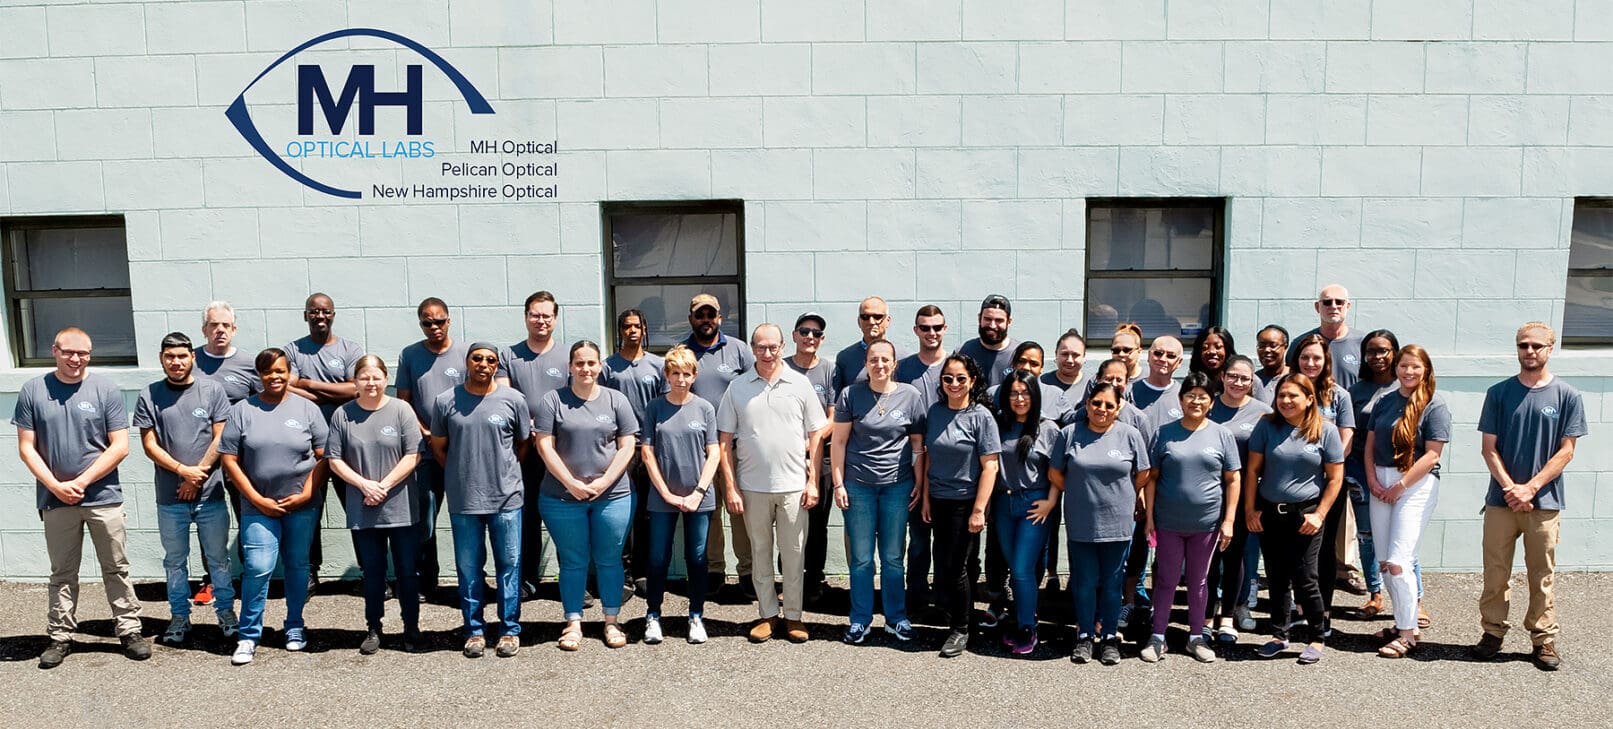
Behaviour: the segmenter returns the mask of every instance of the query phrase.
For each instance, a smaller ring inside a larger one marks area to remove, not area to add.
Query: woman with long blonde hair
[[[1395,622],[1394,631],[1386,630],[1382,636],[1388,640],[1378,653],[1387,658],[1405,657],[1418,643],[1417,584],[1412,567],[1423,533],[1437,501],[1440,456],[1450,437],[1450,412],[1443,398],[1435,392],[1435,373],[1427,351],[1418,345],[1406,345],[1396,354],[1394,369],[1398,388],[1382,395],[1368,418],[1365,457],[1368,486],[1373,498],[1370,508],[1376,555],[1392,605]]]

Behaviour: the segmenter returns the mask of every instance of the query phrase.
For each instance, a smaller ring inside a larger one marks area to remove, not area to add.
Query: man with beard
[[[558,304],[552,293],[540,290],[528,296],[523,305],[526,339],[500,351],[496,381],[502,386],[510,386],[526,400],[529,413],[536,413],[545,394],[569,384],[569,352],[553,338],[558,326]],[[521,570],[520,591],[522,600],[532,598],[540,580],[543,561],[543,535],[538,493],[547,471],[535,447],[523,450],[521,463],[524,489],[522,517]]]
[[[667,385],[663,371],[664,359],[660,356],[646,351],[647,327],[645,315],[640,309],[628,308],[617,315],[618,348],[604,360],[597,384],[622,392],[640,424],[646,423],[646,408],[650,401],[666,393]],[[634,583],[637,591],[641,593],[647,589],[649,549],[649,513],[647,507],[651,486],[649,476],[636,451],[627,471],[635,500],[631,525],[623,550],[626,580]]]
[[[417,319],[424,338],[406,347],[400,355],[396,380],[396,396],[414,409],[424,438],[430,441],[430,409],[437,396],[465,382],[466,344],[454,341],[449,333],[451,321],[446,303],[435,297],[428,297],[417,305]],[[415,565],[420,587],[419,596],[423,602],[438,588],[440,575],[435,526],[446,496],[441,463],[437,462],[431,448],[422,448],[420,460],[414,472],[421,509],[420,538]]]
[[[824,338],[825,319],[816,312],[807,312],[798,317],[792,335],[796,347],[793,355],[784,359],[784,363],[807,379],[812,386],[828,421],[820,436],[826,443],[832,426],[835,398],[840,389],[835,384],[844,370],[841,364],[828,362],[817,355]],[[818,501],[808,512],[808,524],[805,539],[804,559],[806,602],[812,604],[818,601],[828,587],[824,573],[827,557],[827,530],[832,499],[832,481],[826,459],[819,470]],[[884,316],[884,302],[876,297],[863,302],[863,311],[867,313],[871,301],[877,301],[880,313],[874,331],[881,331],[889,317]],[[848,351],[856,350],[859,356],[865,357],[866,343],[858,342],[839,354],[837,360],[844,359]],[[860,323],[866,335],[870,329],[865,317]],[[866,372],[860,378],[866,381]]]
[[[695,355],[699,364],[698,373],[690,392],[717,408],[731,383],[754,366],[755,358],[745,342],[727,337],[721,330],[722,316],[719,300],[708,292],[692,296],[688,318],[692,332],[684,343]],[[751,599],[756,599],[752,585],[751,545],[743,521],[730,515],[728,519],[736,558],[739,589]],[[721,522],[724,518],[724,509],[719,508],[713,514],[708,537],[708,556],[709,584],[716,590],[725,584],[726,576],[725,540]],[[726,492],[731,486],[720,471],[717,484]]]
[[[1293,339],[1294,343],[1302,341],[1311,333],[1321,334],[1327,341],[1332,356],[1334,381],[1346,390],[1358,381],[1362,340],[1365,329],[1351,329],[1346,320],[1352,304],[1347,289],[1337,284],[1330,284],[1321,290],[1314,305],[1321,321],[1318,327],[1303,333]],[[1291,345],[1285,359],[1289,368],[1297,368],[1298,349]]]
[[[316,403],[326,423],[340,406],[356,397],[356,387],[353,381],[355,364],[365,353],[358,343],[335,335],[333,329],[335,313],[333,300],[327,294],[315,292],[306,299],[303,317],[310,333],[284,347],[291,370],[290,391]],[[313,596],[323,560],[321,518],[315,522],[315,531],[309,557],[309,578],[308,595]],[[323,501],[317,508],[324,509],[331,503],[342,500],[324,498],[331,480],[328,475],[323,483],[315,484],[315,495]]]
[[[998,294],[993,294],[983,299],[978,316],[978,337],[965,342],[957,352],[969,357],[980,367],[987,388],[999,385],[1012,370],[1012,356],[1015,343],[1007,334],[1011,325],[1011,304],[1007,298]]]
[[[843,388],[855,383],[867,381],[865,363],[868,344],[885,337],[890,321],[887,303],[879,296],[865,298],[859,305],[858,325],[862,334],[861,339],[843,348],[835,357],[833,375],[833,391],[830,395],[832,403]],[[904,355],[900,348],[896,348],[896,359],[900,360]]]

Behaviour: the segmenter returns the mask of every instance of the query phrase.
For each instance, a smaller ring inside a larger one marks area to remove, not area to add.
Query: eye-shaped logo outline
[[[258,81],[293,56],[315,45],[346,37],[369,36],[392,41],[413,51],[429,61],[453,83],[473,114],[493,114],[494,110],[486,99],[464,75],[439,55],[418,42],[393,32],[371,28],[349,28],[320,35],[294,48],[272,62],[249,83],[226,110],[225,115],[241,136],[269,163],[284,174],[311,189],[340,198],[359,199],[363,197],[360,191],[341,189],[315,180],[289,164],[272,149],[257,128],[247,107],[245,96]]]

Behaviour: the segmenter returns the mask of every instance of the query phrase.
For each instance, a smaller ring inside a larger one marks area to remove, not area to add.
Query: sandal
[[[1421,602],[1418,602],[1417,619],[1418,628],[1423,629],[1431,627],[1431,616],[1423,608]]]
[[[616,622],[607,622],[604,627],[604,641],[606,646],[614,649],[624,647],[628,642],[626,634]]]
[[[561,650],[570,651],[576,651],[580,649],[582,635],[582,631],[580,621],[572,621],[567,623],[558,640],[558,646]]]
[[[1395,659],[1403,658],[1410,654],[1416,645],[1414,641],[1409,643],[1402,638],[1398,637],[1378,649],[1378,655],[1381,657]]]
[[[1399,630],[1391,626],[1369,636],[1373,639],[1384,642],[1389,642],[1401,637]],[[1416,646],[1416,640],[1420,639],[1422,630],[1415,630],[1412,645]]]

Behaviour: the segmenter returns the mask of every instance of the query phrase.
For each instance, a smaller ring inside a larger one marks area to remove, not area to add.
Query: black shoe
[[[1478,643],[1469,649],[1470,656],[1476,660],[1483,661],[1494,660],[1501,652],[1503,645],[1503,638],[1485,632]]]
[[[381,635],[379,630],[374,629],[370,629],[359,646],[359,650],[362,655],[372,655],[380,649],[381,641]]]
[[[1121,661],[1121,657],[1118,638],[1112,638],[1102,641],[1099,650],[1099,654],[1098,659],[1101,664],[1108,666],[1116,665]]]
[[[307,583],[307,593],[310,598],[314,596],[318,588],[319,582],[316,572],[311,571]]]
[[[1554,642],[1547,642],[1534,647],[1531,658],[1534,665],[1539,669],[1545,671],[1555,671],[1559,669],[1561,664],[1561,658],[1555,647]]]
[[[406,629],[402,640],[401,647],[403,651],[410,653],[418,653],[424,651],[427,644],[424,635],[417,629]]]
[[[531,582],[523,579],[520,584],[520,600],[524,602],[535,599],[537,595],[537,587]]]
[[[1093,640],[1089,637],[1077,638],[1075,646],[1070,658],[1072,663],[1081,664],[1087,664],[1093,659]]]
[[[820,577],[815,579],[809,577],[806,583],[804,597],[804,602],[811,604],[815,604],[819,602],[823,599],[829,588],[827,581]]]
[[[152,654],[150,643],[139,632],[130,632],[119,637],[124,655],[131,660],[142,661],[150,658]]]
[[[954,631],[949,635],[940,651],[940,656],[944,658],[952,658],[961,655],[967,647],[968,639],[968,634],[963,632]]]
[[[742,595],[749,601],[755,601],[758,599],[754,584],[750,575],[740,575],[738,585]]]
[[[648,588],[648,578],[640,577],[633,580],[633,587],[636,595],[642,598],[647,594]]]
[[[625,604],[630,601],[636,594],[635,586],[630,583],[622,586],[621,604]]]
[[[597,601],[597,597],[591,589],[585,589],[585,591],[582,608],[586,609],[590,609],[594,607]]]
[[[42,669],[50,669],[60,665],[64,661],[65,657],[71,653],[72,647],[70,641],[52,641],[40,655],[38,661],[38,667]]]

